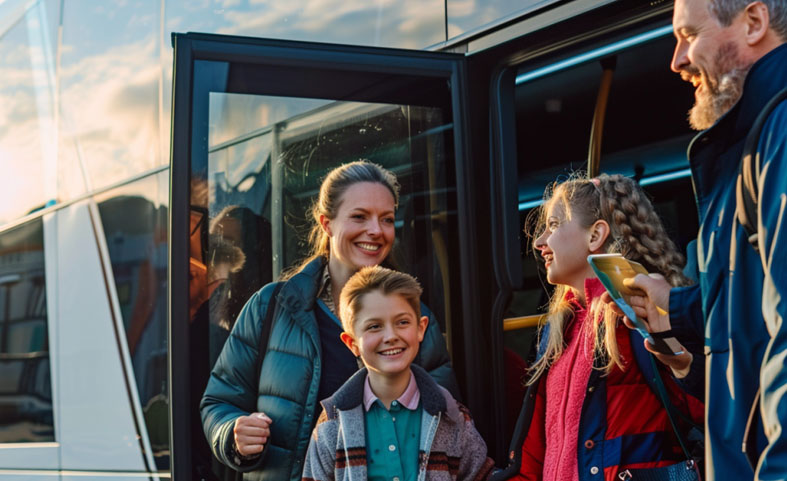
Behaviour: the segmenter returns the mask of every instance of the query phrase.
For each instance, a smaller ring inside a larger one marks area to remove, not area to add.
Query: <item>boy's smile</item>
[[[356,356],[360,356],[368,370],[373,389],[376,381],[388,384],[392,382],[409,381],[410,371],[409,367],[417,355],[420,343],[423,339],[428,321],[427,317],[417,318],[412,306],[402,297],[396,294],[386,295],[376,290],[363,295],[362,307],[355,315],[353,326],[354,334],[342,333],[342,339]]]

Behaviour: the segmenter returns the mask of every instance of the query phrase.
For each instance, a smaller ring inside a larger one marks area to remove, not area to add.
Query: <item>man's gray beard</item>
[[[703,130],[709,128],[723,115],[732,108],[742,95],[743,85],[751,64],[743,64],[739,59],[737,46],[731,41],[720,46],[714,58],[714,71],[719,72],[726,72],[720,76],[716,85],[712,85],[712,79],[706,78],[703,90],[698,93],[695,104],[689,112],[689,122],[691,127],[696,130]]]
[[[689,124],[695,130],[703,130],[712,126],[717,120],[734,106],[741,96],[744,82],[750,67],[736,68],[722,75],[717,87],[712,89],[708,84],[697,96],[695,104],[689,111]]]

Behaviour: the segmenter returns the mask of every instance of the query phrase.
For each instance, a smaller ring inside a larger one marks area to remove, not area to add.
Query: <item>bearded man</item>
[[[654,304],[669,311],[668,325],[679,339],[701,332],[704,320],[706,363],[706,470],[708,480],[787,479],[787,339],[787,218],[787,102],[782,102],[770,115],[760,137],[758,148],[761,160],[758,166],[759,201],[758,208],[759,253],[748,243],[746,232],[736,219],[736,187],[744,142],[754,121],[769,99],[787,85],[787,0],[675,0],[673,22],[677,42],[670,68],[695,86],[695,104],[688,114],[692,128],[703,131],[692,141],[688,151],[700,221],[697,243],[699,285],[672,290],[665,281],[638,275],[633,284],[649,294],[637,311],[655,313]]]

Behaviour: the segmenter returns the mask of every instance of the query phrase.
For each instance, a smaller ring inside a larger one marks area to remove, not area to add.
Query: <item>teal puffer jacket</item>
[[[254,379],[261,327],[275,284],[267,284],[247,301],[214,367],[200,406],[204,431],[215,456],[229,467],[245,473],[244,479],[272,481],[300,480],[311,432],[316,422],[314,418],[322,368],[320,339],[314,311],[324,260],[316,259],[283,285],[278,296],[278,307],[259,379]],[[264,412],[273,420],[270,437],[261,457],[251,462],[239,462],[233,454],[233,429],[236,418],[252,412]],[[415,362],[429,372],[435,380],[457,396],[457,386],[442,334],[430,311],[422,305],[423,314],[430,317],[428,329]]]

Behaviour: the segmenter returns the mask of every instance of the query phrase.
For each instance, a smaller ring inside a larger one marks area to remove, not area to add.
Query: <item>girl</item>
[[[279,284],[280,294],[271,299],[277,283],[266,285],[247,301],[213,370],[201,404],[204,431],[216,457],[234,470],[253,473],[243,479],[300,480],[310,435],[319,414],[319,401],[331,396],[358,368],[357,360],[339,339],[342,329],[336,311],[339,294],[349,278],[362,267],[380,264],[386,260],[394,243],[394,218],[399,196],[399,184],[392,173],[366,160],[340,166],[329,173],[322,183],[318,199],[312,210],[313,226],[311,234],[312,255]],[[417,362],[438,382],[455,394],[457,390],[444,341],[436,321],[430,319]],[[272,326],[265,356],[257,379],[257,358],[259,342],[269,305],[275,306],[272,312]],[[423,305],[424,315],[432,315]]]
[[[524,440],[517,479],[558,481],[602,479],[611,480],[626,479],[626,470],[667,466],[685,460],[664,408],[645,375],[652,372],[643,338],[635,331],[628,329],[601,296],[605,291],[587,261],[587,255],[617,252],[644,265],[649,272],[662,274],[674,287],[688,282],[681,272],[682,257],[676,252],[649,200],[634,181],[621,175],[602,175],[595,179],[573,178],[553,188],[551,199],[547,190],[538,225],[541,232],[533,243],[545,263],[548,282],[556,287],[550,301],[546,324],[541,333],[537,359],[531,369],[530,386],[522,412]],[[701,359],[701,340],[683,348],[684,355],[658,357],[673,369],[660,368],[673,404],[700,423],[704,408],[699,400],[688,395],[675,385],[692,369],[692,358]],[[668,330],[669,326],[651,326],[652,331]]]

